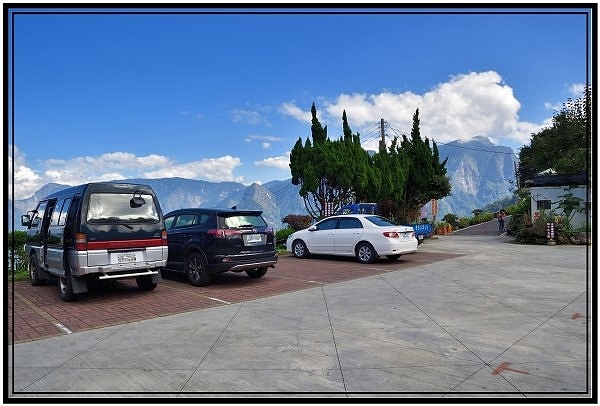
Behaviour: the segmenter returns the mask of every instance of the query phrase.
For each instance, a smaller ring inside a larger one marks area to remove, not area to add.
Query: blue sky
[[[302,9],[308,14],[282,8],[283,14],[266,14],[264,9],[252,8],[233,15],[230,10],[202,9],[75,9],[11,10],[7,35],[15,44],[9,51],[9,97],[9,152],[9,161],[14,167],[14,199],[27,198],[47,182],[70,184],[137,177],[147,178],[180,177],[213,181],[233,181],[249,184],[290,178],[289,153],[297,139],[310,137],[310,107],[314,101],[319,119],[332,139],[341,136],[341,113],[345,109],[352,129],[360,134],[365,148],[376,149],[380,119],[386,120],[386,138],[410,131],[413,113],[419,108],[421,135],[442,143],[485,135],[497,144],[518,149],[529,142],[531,134],[549,125],[552,115],[567,99],[580,97],[591,70],[586,9],[502,9],[444,9],[434,8],[414,9],[400,7],[371,9]],[[111,13],[69,14],[65,11],[102,11]]]

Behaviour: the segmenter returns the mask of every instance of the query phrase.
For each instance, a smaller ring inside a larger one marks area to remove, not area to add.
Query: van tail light
[[[82,233],[76,233],[75,238],[75,249],[79,251],[83,251],[87,250],[87,238],[86,234]]]
[[[382,234],[386,237],[391,238],[399,238],[400,236],[401,235],[397,232],[393,231],[394,232],[385,232]]]
[[[163,246],[167,246],[168,244],[167,238],[167,234],[166,230],[162,230],[161,232],[161,236],[162,244]]]

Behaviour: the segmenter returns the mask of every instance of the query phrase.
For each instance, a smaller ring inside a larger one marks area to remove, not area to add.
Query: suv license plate
[[[262,242],[262,238],[261,234],[248,234],[244,237],[246,237],[246,243],[258,243]]]

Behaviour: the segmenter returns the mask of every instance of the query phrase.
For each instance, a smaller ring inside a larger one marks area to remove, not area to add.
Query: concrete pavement
[[[300,398],[368,398],[381,397],[426,398],[536,398],[591,399],[596,392],[592,366],[590,299],[591,295],[590,246],[528,246],[515,244],[512,237],[493,235],[468,236],[457,234],[427,240],[418,250],[461,253],[461,257],[364,278],[243,302],[8,346],[8,391],[4,398],[40,398],[141,397],[149,398],[206,397],[247,398],[275,397]]]

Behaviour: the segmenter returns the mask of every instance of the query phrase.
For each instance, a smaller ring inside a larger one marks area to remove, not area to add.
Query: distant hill
[[[512,196],[515,185],[515,164],[519,159],[510,147],[496,146],[487,137],[476,137],[467,142],[455,141],[443,145],[437,144],[441,160],[448,158],[446,166],[448,175],[451,179],[452,190],[450,196],[440,200],[438,204],[438,219],[442,218],[447,212],[461,216],[471,216],[473,210],[482,208],[491,203]]]
[[[477,137],[467,142],[454,141],[445,145],[438,144],[441,160],[448,158],[447,167],[452,186],[452,195],[439,201],[437,219],[440,220],[447,212],[462,216],[471,216],[474,209],[481,209],[487,205],[512,195],[510,180],[514,179],[514,162],[518,159],[509,147],[494,146],[487,138]],[[130,182],[147,184],[155,190],[164,213],[180,208],[189,207],[231,207],[235,205],[239,208],[262,210],[266,221],[276,229],[282,228],[281,219],[289,214],[306,214],[306,210],[299,194],[299,187],[292,184],[290,180],[269,182],[262,185],[254,184],[249,186],[233,182],[212,182],[179,178],[164,178],[160,179],[129,179]],[[14,201],[14,212],[10,201],[8,206],[9,231],[13,220],[16,229],[20,229],[20,215],[36,207],[38,199],[67,187],[67,185],[47,184],[28,199]],[[427,218],[432,218],[429,210]],[[429,204],[425,208],[430,210]]]

